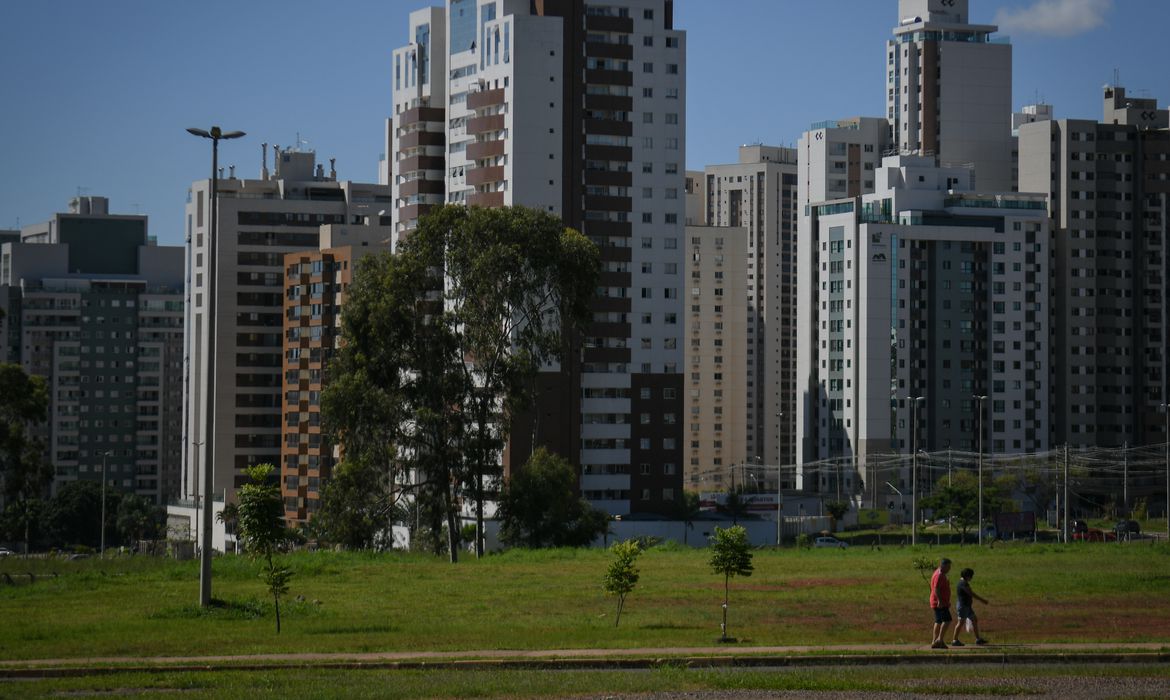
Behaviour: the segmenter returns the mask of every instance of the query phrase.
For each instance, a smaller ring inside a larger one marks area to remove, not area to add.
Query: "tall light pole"
[[[982,427],[983,417],[983,402],[988,398],[987,395],[973,395],[973,398],[977,400],[978,414],[977,424],[978,428],[978,523],[978,543],[982,546],[984,533],[983,518],[983,451],[982,447],[983,433]]]
[[[1164,403],[1160,405],[1166,413],[1166,446],[1165,455],[1166,477],[1166,509],[1165,513],[1167,521],[1167,540],[1170,544],[1170,403]]]
[[[188,127],[187,131],[193,135],[212,140],[212,161],[210,185],[210,224],[208,238],[208,276],[206,325],[208,342],[205,400],[204,456],[206,464],[203,470],[202,507],[200,562],[200,607],[207,607],[211,605],[212,521],[214,443],[214,404],[216,339],[215,334],[216,303],[218,154],[218,141],[240,138],[246,134],[241,131],[223,132],[220,127],[214,126],[209,130]]]
[[[926,400],[924,396],[908,397],[911,402],[912,420],[912,442],[911,446],[912,454],[911,502],[912,536],[911,545],[917,545],[917,528],[918,522],[916,502],[917,488],[917,419],[919,402]]]
[[[778,421],[777,460],[777,528],[776,538],[778,547],[782,545],[783,533],[783,461],[783,454],[780,448],[780,442],[779,437],[782,426],[783,412],[777,412],[776,417]]]
[[[100,499],[101,497],[100,518],[100,539],[99,558],[104,558],[106,521],[106,488],[107,460],[108,456],[112,456],[112,451],[108,450],[101,453],[102,459],[101,482]]]

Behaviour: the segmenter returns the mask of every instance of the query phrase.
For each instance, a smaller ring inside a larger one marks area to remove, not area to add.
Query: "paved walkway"
[[[926,645],[890,644],[817,646],[760,646],[654,647],[605,649],[419,651],[311,653],[138,657],[108,657],[8,660],[0,660],[0,676],[28,669],[59,670],[119,670],[168,667],[207,670],[215,668],[239,667],[251,669],[317,666],[388,667],[472,667],[476,666],[623,667],[653,666],[668,660],[715,665],[776,665],[850,663],[984,661],[1044,662],[1064,660],[1147,661],[1170,663],[1170,645],[1163,643],[1082,643],[1078,644],[1000,644],[933,650]]]

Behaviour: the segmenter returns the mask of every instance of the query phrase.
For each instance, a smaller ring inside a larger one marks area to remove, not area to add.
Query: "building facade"
[[[55,476],[54,486],[73,480],[102,480],[103,467],[109,485],[162,504],[179,493],[182,442],[183,248],[158,245],[147,234],[147,217],[110,214],[105,197],[77,197],[68,212],[22,230],[19,241],[0,242],[0,339],[0,361],[18,363],[29,373],[47,378],[49,393],[49,418],[43,434]]]
[[[683,418],[687,426],[686,436],[689,441],[684,477],[686,488],[696,491],[723,490],[730,486],[731,474],[750,454],[746,444],[748,370],[749,320],[744,307],[748,287],[749,237],[747,229],[740,227],[688,226],[686,230],[688,259],[687,266],[689,311],[685,316],[686,369],[688,373]]]
[[[387,175],[395,196],[393,222],[397,236],[410,231],[426,208],[442,201],[477,206],[524,205],[557,215],[598,244],[604,266],[589,328],[560,365],[541,373],[532,410],[518,419],[505,455],[505,469],[523,464],[534,447],[541,444],[569,459],[580,470],[582,495],[613,514],[671,509],[682,492],[682,336],[685,197],[685,33],[674,29],[672,0],[623,0],[605,3],[571,0],[448,0],[443,8],[412,13],[409,44],[395,51],[395,67],[402,65],[402,80],[395,79]]]
[[[1104,113],[1102,121],[1061,119],[1020,125],[1020,188],[1048,193],[1053,237],[1053,275],[1050,287],[1054,321],[1052,328],[1052,444],[1079,447],[1153,444],[1167,441],[1164,417],[1158,406],[1166,402],[1167,294],[1167,198],[1170,188],[1170,112],[1157,106],[1155,98],[1130,98],[1122,87],[1108,86],[1104,89]]]
[[[210,308],[210,180],[194,182],[187,206],[187,319],[183,469],[183,495],[189,499],[200,493],[204,466],[212,463],[214,491],[229,498],[246,479],[244,468],[259,463],[281,464],[282,393],[284,368],[285,254],[295,251],[319,251],[321,226],[331,225],[360,229],[390,224],[391,195],[389,186],[338,181],[335,172],[315,163],[315,153],[274,148],[275,170],[269,175],[266,146],[260,179],[227,178],[219,180],[215,280],[215,309]],[[209,451],[206,427],[209,374],[214,388],[213,440]],[[208,339],[208,314],[215,315],[215,338]],[[320,393],[308,392],[307,403],[314,405]]]
[[[704,175],[704,222],[714,227],[741,227],[746,231],[743,294],[729,299],[747,317],[742,353],[735,362],[743,364],[744,382],[729,398],[742,403],[743,452],[735,460],[774,464],[791,464],[796,460],[791,419],[795,409],[795,332],[798,176],[797,149],[755,145],[740,147],[738,163],[707,166]]]
[[[1012,48],[1005,38],[992,37],[999,27],[991,25],[973,25],[968,22],[968,0],[899,0],[899,23],[887,45],[887,114],[891,129],[891,139],[900,151],[935,155],[944,166],[971,166],[977,175],[976,187],[982,191],[1010,191],[1012,187]]]
[[[875,193],[811,205],[810,267],[805,270],[814,298],[802,309],[799,325],[801,348],[811,348],[798,413],[805,452],[801,474],[806,488],[885,502],[887,481],[905,487],[909,475],[869,472],[870,457],[954,448],[972,451],[978,443],[995,452],[1035,452],[1048,448],[1048,263],[1049,241],[1044,195],[972,193],[968,168],[939,168],[931,157],[901,156],[886,158],[877,170]],[[848,466],[827,470],[816,466],[828,459]]]
[[[281,489],[285,507],[285,518],[290,523],[306,523],[320,507],[322,487],[329,477],[335,460],[334,446],[326,441],[321,428],[320,397],[328,364],[341,339],[341,308],[357,263],[367,254],[390,250],[394,229],[390,226],[353,226],[330,224],[321,227],[319,250],[288,253],[284,257],[283,369],[282,382],[280,460]]]

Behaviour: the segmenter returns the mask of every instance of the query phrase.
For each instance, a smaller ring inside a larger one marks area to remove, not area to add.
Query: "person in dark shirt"
[[[929,603],[934,615],[933,635],[932,648],[948,648],[943,640],[948,624],[953,620],[950,611],[950,586],[947,574],[951,567],[951,561],[946,558],[942,558],[939,567],[934,573],[931,580],[931,589]]]
[[[988,643],[979,633],[978,620],[973,608],[973,600],[978,600],[984,604],[988,604],[988,600],[980,596],[973,591],[970,582],[974,575],[973,568],[964,568],[960,574],[960,580],[956,587],[958,622],[955,626],[952,646],[965,646],[958,638],[965,621],[969,621],[970,629],[976,636],[975,644],[984,645]]]

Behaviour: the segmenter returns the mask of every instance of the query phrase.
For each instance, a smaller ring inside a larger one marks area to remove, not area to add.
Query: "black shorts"
[[[935,624],[944,624],[952,621],[952,617],[949,608],[932,608],[934,614]]]

